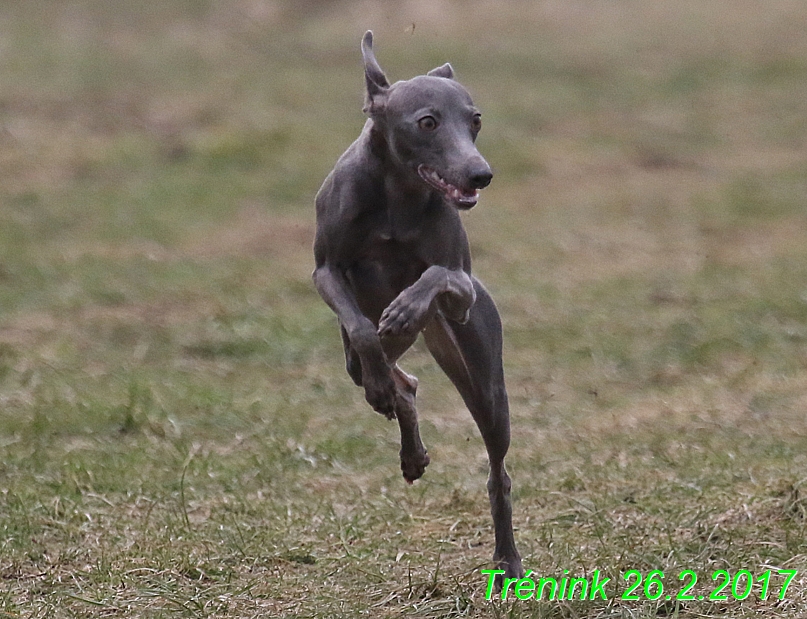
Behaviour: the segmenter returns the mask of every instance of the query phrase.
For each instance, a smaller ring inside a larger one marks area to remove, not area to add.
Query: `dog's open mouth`
[[[436,189],[442,194],[451,202],[459,208],[464,209],[469,209],[476,205],[479,193],[479,189],[463,189],[452,184],[445,180],[434,170],[422,164],[420,164],[417,170],[420,177],[430,185]]]

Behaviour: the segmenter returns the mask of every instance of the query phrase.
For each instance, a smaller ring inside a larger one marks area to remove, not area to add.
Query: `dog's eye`
[[[475,114],[472,119],[471,126],[474,131],[478,131],[481,129],[482,125],[482,121],[481,116],[480,114]]]
[[[421,130],[428,131],[432,131],[436,129],[438,124],[435,118],[431,116],[425,116],[418,121],[418,125]]]

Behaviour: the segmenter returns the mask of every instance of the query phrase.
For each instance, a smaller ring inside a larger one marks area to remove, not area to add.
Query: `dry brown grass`
[[[672,592],[680,569],[695,569],[706,592],[714,569],[805,568],[807,358],[805,160],[807,137],[807,8],[797,1],[565,2],[315,2],[155,0],[121,6],[87,0],[69,3],[24,2],[0,6],[0,581],[0,617],[498,617],[799,617],[807,607],[801,573],[783,601],[621,602],[616,587],[607,603],[486,602],[481,574],[492,551],[483,445],[459,397],[420,345],[403,362],[421,381],[422,430],[433,461],[425,478],[410,489],[399,479],[395,427],[372,413],[345,374],[334,319],[310,286],[313,195],[326,172],[361,128],[361,70],[357,45],[364,28],[375,29],[379,59],[392,79],[406,78],[449,60],[485,114],[479,145],[497,174],[477,209],[465,215],[477,271],[502,309],[514,434],[510,458],[518,539],[527,566],[542,574],[604,570],[616,585],[627,569],[664,569]]]

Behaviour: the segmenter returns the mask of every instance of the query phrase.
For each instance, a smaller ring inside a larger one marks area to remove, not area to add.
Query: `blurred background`
[[[471,241],[475,273],[488,285],[504,317],[506,366],[514,428],[511,456],[517,536],[527,567],[542,572],[639,569],[762,570],[765,565],[805,566],[803,481],[807,476],[807,7],[799,0],[682,0],[402,1],[142,0],[137,2],[20,0],[0,6],[0,616],[338,616],[339,612],[430,616],[489,616],[478,571],[492,554],[484,448],[459,397],[419,343],[401,365],[419,377],[422,430],[433,461],[424,479],[408,489],[399,477],[396,428],[371,411],[345,373],[336,322],[311,285],[314,194],[337,158],[361,131],[364,78],[358,41],[373,28],[377,58],[393,82],[450,62],[485,117],[477,146],[496,172],[478,207],[463,216]],[[605,603],[514,607],[525,616],[619,616],[620,607]],[[633,616],[718,612],[751,613],[748,603],[731,601],[683,608],[646,603]],[[797,616],[806,595],[794,586],[769,616]]]

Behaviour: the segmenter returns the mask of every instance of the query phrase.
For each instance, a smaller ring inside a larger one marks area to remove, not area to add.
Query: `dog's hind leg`
[[[416,378],[404,372],[395,364],[392,369],[392,373],[398,392],[395,408],[395,413],[398,420],[401,436],[401,449],[400,453],[401,467],[404,478],[410,484],[422,476],[430,459],[420,437],[415,401],[418,382]]]
[[[427,346],[438,363],[458,390],[481,432],[489,456],[490,472],[487,486],[495,532],[494,559],[509,578],[520,578],[523,574],[521,560],[515,544],[512,526],[511,481],[505,469],[504,460],[510,444],[509,410],[501,358],[502,350],[502,333],[501,322],[493,300],[479,282],[473,279],[477,297],[465,324],[449,321],[439,313],[425,326],[424,335]]]

